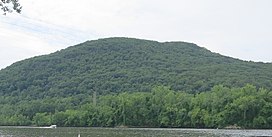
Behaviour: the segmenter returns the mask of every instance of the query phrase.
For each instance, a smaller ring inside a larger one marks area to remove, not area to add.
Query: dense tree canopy
[[[181,42],[171,42],[161,43],[152,41],[124,38],[110,38],[98,40],[90,41],[47,55],[32,58],[18,62],[0,71],[0,95],[16,95],[25,96],[32,99],[61,96],[67,96],[83,94],[91,94],[94,90],[99,94],[104,94],[131,91],[150,91],[154,86],[161,85],[169,86],[175,91],[180,90],[193,93],[207,91],[211,89],[214,85],[222,84],[229,87],[241,87],[248,83],[260,87],[271,89],[272,85],[271,76],[272,64],[268,64],[242,61],[211,52],[194,44]]]
[[[192,43],[178,42],[169,42],[161,43],[153,41],[125,38],[109,38],[90,41],[47,55],[32,58],[18,62],[0,71],[0,125],[35,125],[40,126],[54,124],[61,126],[105,126],[109,127],[118,126],[163,127],[202,127],[211,128],[224,127],[230,125],[236,125],[247,128],[271,128],[272,100],[272,79],[272,64],[264,63],[247,62],[213,53]],[[92,104],[92,93],[97,93],[97,105]]]
[[[1,103],[0,118],[0,125],[26,125],[47,126],[53,124],[60,126],[109,127],[123,126],[134,127],[186,127],[209,128],[223,128],[232,125],[243,128],[272,128],[272,92],[262,88],[258,89],[251,85],[247,85],[241,88],[228,88],[221,85],[216,85],[210,91],[197,94],[192,94],[180,91],[174,91],[169,89],[169,87],[159,86],[153,88],[151,92],[138,92],[99,96],[97,100],[97,105],[94,105],[91,100],[92,96],[79,96],[68,98],[50,98],[25,102],[12,102],[17,97],[1,98],[6,104]]]

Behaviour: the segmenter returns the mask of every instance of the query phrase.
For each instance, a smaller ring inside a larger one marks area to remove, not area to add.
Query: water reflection
[[[0,137],[78,137],[78,133],[82,137],[201,137],[234,137],[265,136],[272,136],[272,130],[238,130],[204,129],[170,129],[148,128],[68,128],[46,129],[41,128],[21,127],[0,127]]]

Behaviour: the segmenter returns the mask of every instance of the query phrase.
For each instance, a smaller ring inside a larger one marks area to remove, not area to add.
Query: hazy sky
[[[212,51],[225,55],[245,60],[272,62],[272,19],[271,15],[272,11],[272,0],[76,0],[19,0],[23,8],[22,14],[9,14],[5,16],[0,15],[0,69],[20,60],[39,55],[46,54],[89,40],[110,37],[130,37],[162,41],[182,41],[195,43]]]

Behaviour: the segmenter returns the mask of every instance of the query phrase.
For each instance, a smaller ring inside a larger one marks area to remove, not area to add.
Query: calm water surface
[[[43,128],[21,127],[0,127],[0,137],[78,137],[79,133],[81,137],[237,137],[268,136],[272,136],[272,130],[233,130],[211,129],[171,129],[149,128],[63,128],[51,129]]]

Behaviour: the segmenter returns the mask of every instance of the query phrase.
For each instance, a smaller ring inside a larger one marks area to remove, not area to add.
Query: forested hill
[[[272,64],[259,63],[243,61],[213,53],[206,49],[191,43],[179,42],[166,42],[162,43],[154,41],[126,38],[108,38],[85,42],[51,54],[32,58],[18,62],[0,71],[0,95],[9,96],[9,95],[16,96],[21,95],[24,97],[36,98],[53,97],[67,97],[72,95],[89,94],[96,90],[100,94],[104,94],[120,92],[150,91],[154,86],[168,86],[175,91],[184,91],[192,93],[206,91],[210,90],[215,85],[220,84],[231,87],[242,87],[248,83],[259,87],[263,87],[267,89],[272,89]]]

